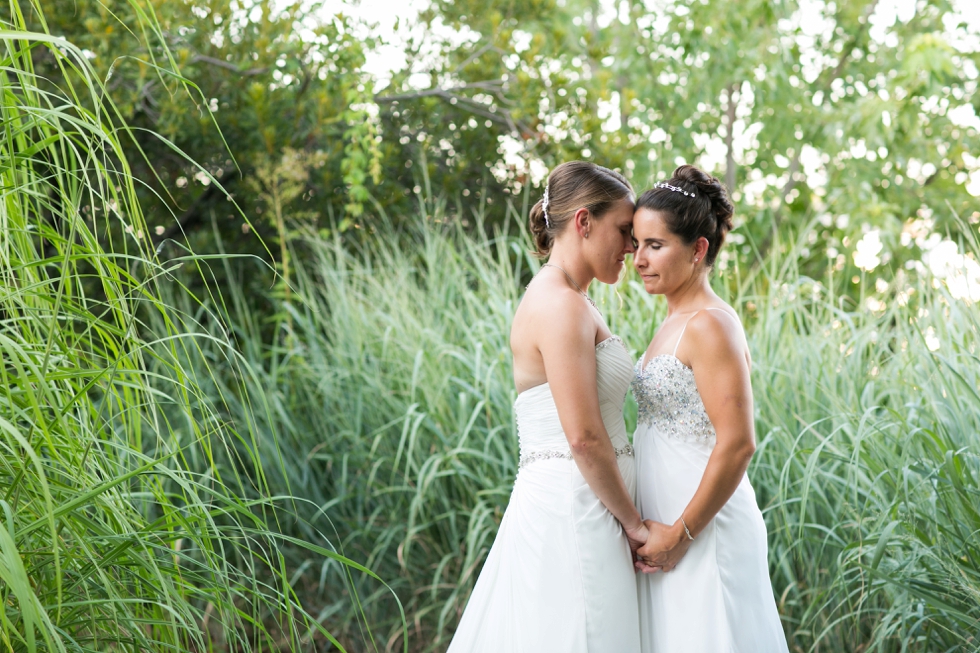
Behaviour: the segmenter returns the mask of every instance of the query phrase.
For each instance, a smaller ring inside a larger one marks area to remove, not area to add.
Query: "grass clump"
[[[784,625],[793,650],[890,651],[972,650],[978,629],[980,422],[977,305],[954,299],[926,275],[887,277],[888,289],[877,292],[874,279],[865,279],[866,291],[882,301],[873,311],[838,293],[844,284],[832,277],[818,282],[799,275],[792,252],[746,275],[716,273],[718,287],[742,314],[753,353],[759,448],[749,472],[769,527],[771,574]],[[313,237],[294,244],[296,284],[292,302],[279,302],[280,329],[271,343],[247,317],[237,319],[257,392],[266,388],[263,431],[279,433],[284,463],[271,483],[308,498],[319,519],[328,516],[346,553],[364,562],[389,582],[407,606],[410,650],[444,650],[498,527],[516,473],[517,441],[512,412],[514,392],[508,343],[510,319],[536,261],[525,238],[501,232],[492,238],[468,234],[436,218],[423,215],[412,233],[380,231],[369,249]],[[640,355],[665,311],[662,299],[649,297],[631,272],[618,286],[592,289],[611,327]],[[358,645],[348,587],[328,580],[316,586],[341,640]],[[390,648],[404,643],[392,599],[356,582],[364,597],[363,608]],[[626,409],[632,427],[635,405]]]
[[[129,135],[79,48],[49,34],[26,31],[18,3],[11,3],[11,21],[0,35],[0,114],[4,128],[0,144],[0,381],[0,649],[17,653],[38,651],[317,650],[338,642],[299,599],[282,547],[303,547],[311,558],[371,574],[333,551],[325,539],[297,541],[279,526],[294,511],[288,497],[270,495],[258,449],[251,404],[241,378],[248,372],[215,314],[177,285],[171,273],[182,264],[194,269],[201,261],[190,256],[163,264],[151,247],[121,143]],[[33,58],[41,55],[61,66],[65,86],[57,87],[34,72]],[[231,402],[238,406],[240,419],[234,426],[222,418]],[[224,375],[219,386],[209,367],[220,360]],[[201,358],[203,342],[212,360]]]
[[[5,128],[0,145],[0,354],[0,643],[8,651],[207,650],[445,650],[498,526],[516,473],[517,449],[508,340],[510,320],[536,262],[524,236],[462,232],[425,205],[414,227],[398,232],[383,224],[359,246],[311,235],[292,242],[292,288],[276,287],[260,299],[274,310],[259,315],[252,293],[232,285],[223,296],[212,289],[209,267],[224,266],[224,279],[239,279],[253,263],[221,256],[160,261],[151,249],[120,140],[129,136],[79,49],[50,35],[26,32],[13,3],[11,31],[1,33],[0,110]],[[766,516],[774,591],[794,651],[975,651],[980,627],[980,377],[977,306],[954,298],[928,273],[863,280],[858,303],[839,293],[846,281],[802,277],[792,249],[739,274],[717,274],[718,287],[742,314],[753,353],[759,448],[749,472]],[[592,291],[611,326],[639,354],[665,310],[629,273],[621,284]],[[56,88],[33,72],[31,55],[42,50],[64,67],[68,88]],[[212,293],[200,300],[187,287]]]

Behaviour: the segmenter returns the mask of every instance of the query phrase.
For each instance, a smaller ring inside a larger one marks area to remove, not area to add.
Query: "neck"
[[[577,253],[571,252],[555,243],[547,263],[562,268],[580,288],[583,292],[587,292],[589,286],[591,282],[595,277],[589,265]]]
[[[706,268],[701,272],[692,276],[690,280],[670,293],[664,293],[668,306],[668,316],[678,313],[682,314],[702,307],[709,300],[715,296],[708,279],[708,272]]]

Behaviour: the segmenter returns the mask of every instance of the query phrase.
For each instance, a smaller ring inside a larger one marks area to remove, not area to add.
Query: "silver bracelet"
[[[687,537],[692,542],[695,538],[692,536],[684,519],[682,515],[680,518],[682,525]]]

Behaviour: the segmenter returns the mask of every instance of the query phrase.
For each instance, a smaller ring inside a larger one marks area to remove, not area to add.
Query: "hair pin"
[[[547,210],[549,203],[549,183],[551,182],[546,182],[546,186],[544,191],[542,203],[542,209],[546,226],[546,228],[550,228],[550,223]]]
[[[654,184],[654,188],[665,188],[671,191],[675,192],[679,192],[686,196],[695,197],[695,193],[691,192],[690,193],[679,187],[669,184],[665,182],[659,182]]]

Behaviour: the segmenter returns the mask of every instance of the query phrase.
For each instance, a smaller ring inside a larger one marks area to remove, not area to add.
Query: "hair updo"
[[[529,227],[535,243],[537,257],[548,257],[556,237],[561,234],[578,209],[587,208],[595,219],[600,219],[617,201],[627,198],[632,199],[634,191],[626,178],[619,173],[587,161],[570,161],[559,165],[549,175],[546,186],[548,201],[546,222],[543,197],[531,208],[529,216]]]
[[[705,260],[708,267],[712,266],[728,232],[732,229],[733,206],[725,188],[718,179],[691,165],[680,165],[665,184],[683,189],[682,193],[661,186],[645,191],[637,201],[636,210],[643,208],[662,212],[668,229],[690,245],[702,237],[706,238],[709,245]],[[694,193],[692,197],[684,193]]]

